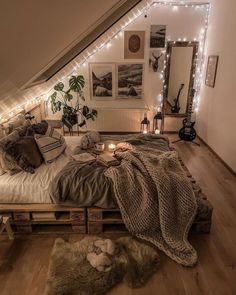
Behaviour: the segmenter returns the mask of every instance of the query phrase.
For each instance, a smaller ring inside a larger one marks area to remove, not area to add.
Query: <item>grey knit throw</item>
[[[152,243],[165,253],[176,262],[185,266],[193,266],[197,260],[197,254],[195,250],[188,241],[188,233],[197,211],[197,203],[190,183],[185,174],[179,162],[177,153],[172,151],[168,152],[164,152],[158,151],[152,148],[144,147],[137,150],[125,152],[118,154],[122,165],[110,167],[106,172],[106,176],[111,178],[114,186],[115,196],[125,224],[130,233],[137,237]]]

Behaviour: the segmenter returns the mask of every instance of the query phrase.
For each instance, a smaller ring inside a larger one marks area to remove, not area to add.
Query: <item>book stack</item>
[[[35,220],[56,220],[55,212],[33,212],[32,215],[32,219]]]
[[[114,157],[109,154],[102,154],[97,157],[97,162],[102,165],[108,167],[112,166],[116,166],[120,164],[120,162]]]

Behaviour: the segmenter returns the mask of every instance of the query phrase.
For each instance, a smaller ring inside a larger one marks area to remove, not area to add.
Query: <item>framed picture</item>
[[[145,35],[145,31],[125,31],[124,34],[124,59],[144,59],[144,53]]]
[[[207,71],[206,72],[205,84],[210,87],[214,88],[215,86],[216,75],[217,71],[219,56],[215,55],[213,55],[208,57]]]
[[[161,49],[151,49],[149,53],[149,71],[152,72],[161,72],[163,70],[164,66],[165,52]]]
[[[90,63],[89,65],[90,77],[91,99],[94,100],[101,100],[105,101],[107,100],[111,100],[115,98],[115,91],[114,87],[115,83],[115,64],[111,63]]]
[[[122,64],[117,64],[117,98],[130,98],[141,99],[143,95],[143,69],[144,65],[141,63],[124,63]]]
[[[150,48],[163,48],[165,47],[166,29],[166,25],[151,25],[150,32]]]

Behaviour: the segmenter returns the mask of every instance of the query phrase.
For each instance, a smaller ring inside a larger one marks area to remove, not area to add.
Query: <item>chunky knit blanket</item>
[[[121,153],[117,155],[121,161],[121,165],[111,167],[106,171],[105,176],[112,178],[116,200],[120,209],[124,223],[131,234],[135,236],[151,243],[163,251],[176,262],[185,266],[193,266],[197,260],[197,254],[195,250],[188,241],[188,233],[197,211],[197,203],[191,185],[184,172],[179,162],[177,153],[172,151],[162,152],[150,147],[139,147],[138,149]]]

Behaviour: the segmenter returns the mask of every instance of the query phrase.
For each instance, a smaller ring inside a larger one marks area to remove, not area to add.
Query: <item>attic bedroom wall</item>
[[[158,105],[159,96],[162,90],[161,73],[157,73],[150,71],[149,67],[150,41],[150,25],[167,25],[166,39],[176,40],[185,38],[192,41],[199,36],[200,30],[204,27],[205,15],[205,10],[201,9],[197,10],[190,7],[187,8],[183,7],[176,10],[169,6],[155,6],[148,11],[146,19],[143,14],[125,29],[128,31],[145,31],[145,48],[144,59],[124,59],[124,34],[116,39],[113,39],[109,48],[104,48],[90,58],[87,66],[79,69],[78,73],[83,74],[86,80],[86,84],[85,93],[86,103],[98,110],[98,117],[95,122],[87,121],[87,128],[102,131],[112,132],[117,131],[136,132],[140,131],[140,123],[145,112],[149,109],[148,116],[150,121],[152,121],[154,108]],[[91,100],[91,95],[89,71],[89,63],[136,63],[144,63],[144,75],[143,79],[144,85],[144,98],[141,100],[132,98],[130,99],[115,99],[111,101],[97,101]],[[175,119],[167,118],[165,124],[165,130],[170,131],[177,131],[182,124],[182,119]],[[60,114],[53,115],[49,114],[48,119],[60,118]]]
[[[222,1],[216,0],[212,0],[212,6],[211,17],[207,45],[207,55],[219,55],[219,60],[215,88],[206,87],[203,82],[199,110],[197,117],[197,129],[199,136],[233,169],[236,173],[236,133],[235,129],[236,125],[236,94],[235,90],[236,82],[235,74],[236,64],[236,42],[235,38],[236,18],[236,0],[226,0]]]

